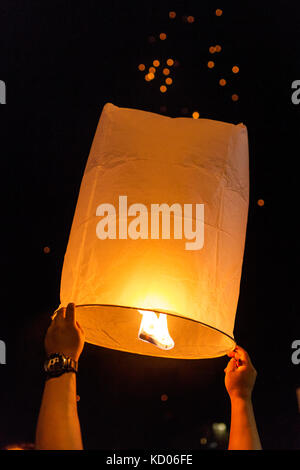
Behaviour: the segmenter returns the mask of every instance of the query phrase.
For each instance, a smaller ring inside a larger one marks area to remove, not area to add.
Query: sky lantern
[[[75,302],[78,320],[85,330],[87,342],[104,347],[144,355],[183,359],[196,359],[222,356],[235,347],[233,332],[239,292],[249,203],[248,134],[246,126],[207,119],[186,117],[174,118],[142,110],[119,107],[107,102],[102,110],[83,176],[63,264],[59,307]]]

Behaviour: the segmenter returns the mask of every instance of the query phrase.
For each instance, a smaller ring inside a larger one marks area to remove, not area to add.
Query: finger
[[[79,329],[81,332],[82,333],[84,334],[84,331],[80,324],[76,321],[76,324]]]
[[[65,317],[65,311],[66,309],[67,308],[63,307],[61,308],[57,311],[55,316],[54,319],[55,322],[59,321]]]
[[[244,349],[240,346],[236,346],[235,350],[237,355],[236,357],[237,361],[239,359],[241,360],[243,364],[251,364],[251,361],[249,356],[246,350]]]
[[[65,317],[67,321],[75,325],[76,319],[75,304],[73,303],[69,303],[67,306],[66,313]]]
[[[237,366],[236,367],[236,362],[234,358],[232,358],[228,363],[226,368],[225,371],[224,369],[225,373],[231,372],[236,370]]]
[[[235,352],[233,351],[231,351],[227,353],[227,356],[232,358],[233,357],[235,356]]]

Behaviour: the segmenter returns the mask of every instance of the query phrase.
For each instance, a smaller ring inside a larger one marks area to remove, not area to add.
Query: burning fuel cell
[[[167,318],[166,314],[160,313],[158,317],[154,311],[149,311],[137,310],[142,314],[142,318],[138,335],[138,338],[146,342],[152,343],[159,348],[164,350],[168,350],[174,348],[174,342],[169,333],[168,328],[167,322]]]

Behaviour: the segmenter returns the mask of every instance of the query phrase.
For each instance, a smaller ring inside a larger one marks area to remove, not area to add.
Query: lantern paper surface
[[[239,292],[247,222],[249,195],[248,136],[247,127],[208,119],[172,118],[141,110],[118,107],[107,102],[102,111],[82,180],[64,261],[61,280],[60,307],[72,302],[76,303],[77,319],[85,330],[87,342],[104,347],[134,353],[164,357],[190,359],[217,357],[225,354],[235,347],[233,332]],[[167,313],[168,328],[176,346],[166,351],[137,338],[142,315],[137,309]],[[152,215],[153,205],[164,205],[165,212],[160,214],[160,225],[155,227]],[[166,229],[168,210],[174,203],[173,210],[169,210],[170,232]],[[198,240],[191,238],[191,234],[198,232]]]

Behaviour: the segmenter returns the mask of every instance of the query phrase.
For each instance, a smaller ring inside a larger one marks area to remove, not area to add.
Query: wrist
[[[232,405],[234,406],[243,405],[241,406],[246,405],[252,404],[252,400],[251,393],[249,394],[234,394],[230,395],[231,406]]]
[[[73,359],[69,356],[65,356],[64,354],[60,353],[55,353],[48,355],[44,363],[44,370],[48,379],[61,376],[71,372],[77,373],[78,369],[78,363]]]

